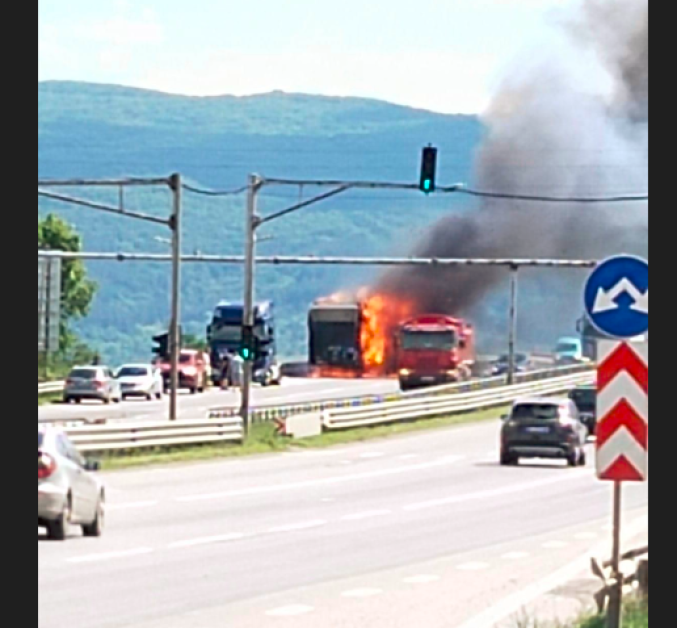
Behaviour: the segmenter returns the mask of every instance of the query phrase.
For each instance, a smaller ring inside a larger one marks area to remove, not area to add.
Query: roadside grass
[[[38,395],[38,407],[55,404],[62,400],[62,395],[55,393],[52,394]]]
[[[446,428],[459,425],[495,420],[504,412],[505,408],[494,409],[447,417],[390,425],[327,433],[317,437],[298,441],[293,441],[279,436],[273,423],[258,424],[253,427],[251,435],[243,445],[226,443],[186,447],[167,447],[148,449],[137,452],[132,451],[114,455],[105,455],[101,458],[102,470],[107,471],[157,465],[180,464],[276,453],[325,448],[394,437],[401,435]]]
[[[543,622],[526,617],[521,619],[516,622],[516,628],[607,628],[608,622],[605,616],[596,615],[583,617],[569,623],[555,622]],[[637,599],[631,599],[625,602],[623,620],[623,628],[648,628],[649,624],[649,610],[648,603]]]

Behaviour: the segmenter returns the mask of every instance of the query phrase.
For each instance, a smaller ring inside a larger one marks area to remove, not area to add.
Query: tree
[[[79,260],[68,260],[63,262],[62,273],[62,301],[61,346],[63,351],[74,345],[76,339],[69,329],[69,322],[88,316],[97,290],[97,284],[88,278],[87,270],[83,262]],[[38,218],[38,250],[60,251],[77,253],[82,251],[82,239],[73,227],[57,216],[50,213],[43,221]]]

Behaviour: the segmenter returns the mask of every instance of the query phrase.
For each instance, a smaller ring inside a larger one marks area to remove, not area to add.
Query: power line
[[[447,190],[474,197],[502,200],[510,200],[530,202],[558,203],[575,204],[605,204],[614,203],[645,202],[649,202],[649,195],[635,195],[600,197],[564,197],[510,194],[487,192],[460,187],[453,190]]]
[[[192,186],[187,184],[183,184],[183,189],[194,194],[211,197],[219,197],[238,196],[244,193],[248,190],[248,186],[237,188],[232,190],[220,191],[209,190]]]

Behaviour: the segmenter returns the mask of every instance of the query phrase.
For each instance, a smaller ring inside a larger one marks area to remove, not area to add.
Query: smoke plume
[[[644,193],[648,188],[648,128],[649,106],[648,0],[587,0],[578,15],[562,27],[562,43],[552,51],[543,51],[538,62],[520,63],[505,79],[486,116],[487,138],[479,153],[476,166],[476,187],[486,192],[563,197],[602,197]],[[523,258],[598,259],[620,252],[648,255],[648,205],[641,203],[592,205],[542,203],[488,200],[474,210],[450,215],[437,223],[411,253],[416,256],[463,258]],[[378,281],[377,291],[413,298],[420,310],[472,316],[505,278],[505,269],[444,269],[406,268],[387,273]],[[559,271],[545,277],[552,292],[544,296],[556,306],[551,309],[559,316],[575,316],[580,306],[580,277]],[[586,82],[596,89],[583,89]]]

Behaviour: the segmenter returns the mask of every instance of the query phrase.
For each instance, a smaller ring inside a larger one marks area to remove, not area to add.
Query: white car
[[[150,365],[129,365],[121,367],[117,375],[117,379],[120,385],[123,400],[132,397],[144,397],[149,400],[158,399],[162,399],[164,390],[163,376],[160,370]]]

